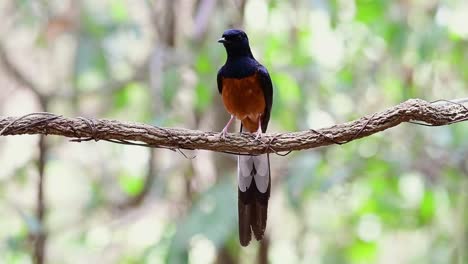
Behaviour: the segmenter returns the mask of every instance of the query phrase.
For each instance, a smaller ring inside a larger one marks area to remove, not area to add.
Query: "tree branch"
[[[383,111],[368,115],[354,121],[315,130],[311,129],[306,131],[286,133],[273,133],[264,135],[260,140],[255,140],[254,134],[246,133],[228,134],[226,139],[219,138],[218,132],[207,132],[177,128],[163,128],[142,124],[103,119],[70,118],[59,116],[49,113],[34,113],[19,118],[15,117],[0,117],[0,135],[40,134],[45,135],[57,135],[72,138],[72,141],[104,140],[116,143],[139,145],[158,148],[181,149],[197,149],[231,153],[250,154],[273,153],[308,149],[335,144],[342,144],[377,133],[405,122],[410,122],[430,126],[440,126],[447,125],[468,120],[468,108],[457,102],[440,100],[432,103],[417,99],[410,99],[400,104]]]

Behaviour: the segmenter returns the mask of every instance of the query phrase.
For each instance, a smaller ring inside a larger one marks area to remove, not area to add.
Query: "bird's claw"
[[[220,138],[222,139],[226,139],[228,129],[230,125],[233,121],[234,119],[234,115],[231,115],[230,119],[226,125],[223,129],[219,134]]]
[[[221,139],[226,139],[227,135],[227,130],[224,130],[224,129],[218,134]]]
[[[261,126],[261,120],[259,117],[258,122],[258,128],[256,132],[255,131],[256,135],[255,140],[258,140],[262,138],[263,134],[263,132]]]
[[[263,133],[261,132],[256,132],[256,135],[255,140],[258,140],[262,138],[263,137]]]

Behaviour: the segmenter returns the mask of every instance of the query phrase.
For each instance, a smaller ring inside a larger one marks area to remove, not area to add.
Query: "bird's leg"
[[[259,122],[258,120],[258,128],[256,132],[256,135],[255,140],[256,140],[262,137],[263,131],[262,133],[261,122],[261,118],[258,118]]]
[[[235,115],[231,115],[230,119],[226,125],[220,133],[221,138],[225,138],[227,134],[227,131],[229,127],[233,121],[235,117],[233,116]]]

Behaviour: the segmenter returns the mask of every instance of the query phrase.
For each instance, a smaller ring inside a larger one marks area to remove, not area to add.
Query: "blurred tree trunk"
[[[456,235],[457,239],[457,249],[455,250],[456,254],[457,262],[459,264],[466,263],[466,260],[468,260],[468,251],[466,250],[468,246],[468,229],[466,225],[468,218],[468,209],[467,211],[468,203],[468,179],[463,179],[460,183],[458,204],[458,208],[457,212],[458,214],[457,219],[457,224],[455,228]],[[460,168],[462,172],[465,169]]]
[[[265,236],[261,242],[260,243],[257,262],[259,264],[268,264],[268,256],[270,241],[268,235],[265,235]]]
[[[39,154],[37,166],[38,174],[37,190],[36,213],[36,219],[37,219],[39,228],[34,235],[34,248],[33,259],[35,264],[41,264],[45,263],[46,255],[47,229],[45,225],[45,222],[47,206],[45,200],[45,188],[44,188],[46,179],[45,170],[49,148],[45,136],[41,134],[38,144]],[[48,112],[49,108],[49,103],[51,95],[43,95],[32,81],[29,88],[36,96],[40,106],[40,111]]]
[[[46,207],[44,199],[44,190],[46,158],[48,152],[48,148],[45,136],[40,136],[38,146],[39,150],[39,154],[37,167],[38,171],[37,196],[36,216],[39,226],[38,230],[34,235],[34,251],[33,258],[35,264],[40,264],[45,263],[45,251],[47,235],[45,225],[45,219]]]
[[[47,207],[44,197],[45,197],[44,183],[46,179],[45,170],[47,159],[48,147],[45,136],[39,136],[38,147],[39,152],[37,160],[37,173],[38,177],[36,190],[37,194],[35,218],[38,226],[37,230],[29,230],[32,239],[34,243],[32,253],[32,258],[35,264],[42,264],[45,262],[47,233],[45,226],[45,219]],[[3,45],[3,43],[0,43],[0,61],[3,65],[8,75],[17,83],[30,91],[35,96],[39,106],[39,111],[43,112],[48,110],[49,99],[52,95],[43,93],[36,83],[26,75],[22,71],[10,58],[6,49]]]

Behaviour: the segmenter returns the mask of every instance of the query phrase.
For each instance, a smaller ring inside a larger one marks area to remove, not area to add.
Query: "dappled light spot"
[[[444,5],[440,5],[436,12],[435,20],[438,24],[442,26],[446,26],[451,33],[460,38],[467,39],[468,37],[467,17],[468,13],[468,4],[464,2],[459,2],[461,3],[455,4],[451,7]]]
[[[197,264],[213,263],[215,259],[216,255],[216,249],[213,243],[208,239],[202,235],[196,235],[191,238],[190,243],[189,259],[190,263]]]
[[[330,100],[332,106],[333,104],[333,110],[337,115],[342,116],[346,116],[352,113],[353,110],[356,106],[356,102],[353,102],[351,98],[345,94],[343,93],[335,93],[332,98]]]
[[[108,245],[111,241],[111,234],[109,228],[104,226],[98,226],[89,230],[86,234],[86,241],[89,246],[96,249],[102,248]]]
[[[266,1],[262,0],[258,0],[254,1],[247,1],[245,12],[246,25],[254,30],[265,30],[266,27],[267,29],[268,19],[268,7]]]
[[[364,158],[369,158],[377,154],[378,146],[378,142],[375,140],[370,139],[365,143],[363,143],[359,144],[358,151],[359,155]]]
[[[324,111],[318,110],[310,112],[310,113],[307,119],[307,123],[308,127],[316,129],[316,128],[320,128],[330,126],[334,124],[335,122],[332,116],[328,113]]]
[[[413,208],[418,207],[423,197],[425,188],[424,183],[422,179],[422,175],[418,172],[413,172],[402,175],[398,184],[400,193],[404,200],[403,207]]]
[[[344,59],[344,53],[343,40],[331,27],[329,14],[323,10],[317,9],[311,12],[309,24],[310,23],[313,29],[313,35],[311,35],[309,50],[309,53],[313,55],[316,61],[324,67],[336,70],[341,67],[342,60]]]
[[[380,237],[381,233],[381,223],[377,215],[371,214],[366,214],[361,217],[359,221],[357,229],[357,233],[360,239],[367,242],[375,241],[376,240]]]

